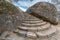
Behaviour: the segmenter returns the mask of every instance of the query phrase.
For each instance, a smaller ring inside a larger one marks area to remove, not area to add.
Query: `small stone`
[[[26,37],[27,31],[19,30],[18,33],[19,36]]]
[[[27,37],[30,38],[37,38],[37,35],[35,33],[31,32],[27,32]]]

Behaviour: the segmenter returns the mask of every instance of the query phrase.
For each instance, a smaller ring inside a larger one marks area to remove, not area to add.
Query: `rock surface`
[[[60,39],[60,30],[57,29],[56,27],[48,22],[47,22],[37,17],[25,12],[25,13],[20,10],[19,11],[17,14],[14,15],[15,11],[13,11],[13,13],[11,13],[11,14],[9,13],[10,10],[9,10],[8,13],[6,11],[1,11],[0,16],[2,17],[0,19],[1,19],[0,25],[1,23],[5,23],[5,24],[2,25],[2,30],[1,31],[3,31],[3,29],[4,29],[4,31],[7,30],[7,27],[8,29],[10,28],[11,31],[13,28],[18,27],[12,32],[10,34],[6,35],[7,34],[7,32],[2,33],[2,35],[0,36],[0,40],[59,40]],[[9,25],[6,25],[6,23],[8,24],[8,23],[12,22],[10,20],[15,21],[13,22],[13,26],[11,27],[10,24]],[[9,19],[9,21],[6,22],[5,20]],[[6,29],[4,28],[5,26],[4,25],[6,25]],[[14,19],[15,17],[16,19]],[[4,36],[5,38],[3,38]],[[6,17],[6,16],[8,16]],[[11,18],[12,17],[12,19]],[[2,20],[2,19],[4,19]],[[15,23],[17,23],[15,24]],[[8,28],[8,27],[10,27]],[[12,27],[14,27],[12,28]],[[4,8],[4,7],[3,7]],[[10,8],[10,7],[9,8]],[[6,13],[5,12],[6,12]],[[21,18],[21,19],[20,18]],[[13,19],[14,19],[14,20]],[[1,27],[1,26],[0,26]],[[6,35],[6,36],[5,36]]]
[[[19,20],[22,19],[22,14],[23,12],[17,8],[17,7],[10,3],[6,1],[0,0],[0,33],[1,33],[5,31],[13,31],[21,21]]]
[[[57,22],[55,17],[53,16],[56,16],[57,11],[56,7],[52,4],[47,2],[39,2],[37,3],[28,9],[27,12],[37,17],[49,22],[53,24],[57,24],[59,22]]]
[[[29,13],[24,13],[24,19],[21,24],[21,25],[18,26],[18,30],[17,28],[14,32],[13,31],[11,35],[10,33],[9,37],[8,35],[5,40],[59,40],[60,36],[60,30],[58,29],[53,25],[52,25],[48,22],[46,22],[34,16],[27,14]],[[41,25],[38,25],[36,24],[40,24]],[[25,27],[23,28],[20,27]],[[32,29],[30,28],[33,27]],[[24,22],[24,26],[23,24]],[[28,18],[27,19],[27,17],[28,17]],[[31,21],[33,22],[30,22]],[[41,24],[41,23],[42,23],[43,24]],[[30,25],[27,25],[28,24]],[[32,26],[31,27],[31,25],[32,25]],[[34,30],[34,28],[35,28],[35,29]],[[42,29],[42,30],[41,31],[41,29]]]

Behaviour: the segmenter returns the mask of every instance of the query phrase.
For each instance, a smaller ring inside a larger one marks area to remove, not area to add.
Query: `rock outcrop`
[[[57,24],[59,22],[57,22],[55,17],[53,16],[56,16],[57,9],[56,8],[53,4],[46,2],[39,2],[37,3],[28,9],[27,12],[39,18],[49,22],[53,24]]]
[[[17,7],[10,3],[6,1],[1,0],[0,3],[0,33],[4,32],[5,31],[9,31],[7,30],[12,31],[13,31],[13,28],[14,30],[17,26],[17,22],[20,21],[19,24],[21,22],[20,19],[22,19],[22,15],[21,15],[23,12],[17,8]],[[19,17],[18,18],[18,16],[19,16]]]
[[[17,19],[17,21],[14,21],[14,24],[16,22],[17,29],[12,32],[12,34],[10,35],[5,37],[6,39],[3,40],[59,40],[60,39],[60,32],[57,30],[56,27],[53,25],[50,22],[44,21],[43,19],[41,19],[36,16],[35,16],[34,15],[26,12],[23,12],[21,10],[19,10],[20,11],[20,14],[18,13],[18,16],[16,16],[17,18],[16,19]],[[53,14],[50,15],[50,14],[47,13],[46,15],[45,14],[40,17],[44,16],[44,17],[48,17],[48,16],[46,16],[48,14],[49,15],[49,20],[51,15],[53,15]],[[40,14],[36,14],[40,16]],[[15,18],[15,15],[13,14]],[[4,16],[7,15],[5,14]],[[0,14],[1,16],[2,14]],[[12,15],[12,14],[9,14]],[[54,18],[54,17],[52,16]],[[55,21],[56,22],[56,20]],[[6,25],[4,24],[4,25]],[[13,27],[14,28],[14,26]],[[39,6],[38,6],[39,7]],[[50,7],[50,6],[49,7]],[[39,11],[39,10],[38,11]],[[14,12],[14,11],[13,12]],[[5,12],[4,13],[5,13]],[[45,13],[45,12],[44,12]],[[54,14],[55,15],[55,14]],[[45,16],[44,16],[45,15]],[[13,19],[13,18],[12,18]],[[14,19],[15,20],[15,19]],[[52,20],[52,19],[51,19]],[[4,21],[3,21],[4,22]],[[6,27],[7,28],[7,27]],[[1,40],[2,40],[2,39]]]

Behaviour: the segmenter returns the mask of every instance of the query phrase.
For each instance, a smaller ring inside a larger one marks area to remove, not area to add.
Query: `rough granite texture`
[[[0,33],[4,32],[4,31],[13,31],[21,21],[22,20],[22,15],[21,15],[23,12],[15,6],[13,4],[10,3],[5,1],[6,1],[0,0]],[[19,17],[18,17],[19,16]],[[20,20],[21,19],[21,20]],[[20,21],[20,22],[19,22]],[[19,23],[18,23],[19,22]]]
[[[1,13],[0,13],[0,19],[1,19],[0,24],[1,24],[0,28],[2,27],[2,29],[0,29],[2,33],[3,32],[0,37],[0,40],[60,40],[60,29],[56,27],[49,22],[47,22],[31,14],[28,13],[26,12],[22,12],[21,10],[16,10],[16,11],[13,11],[13,13],[12,12],[11,13],[9,13],[10,10],[8,11],[8,13],[6,11],[3,11],[1,10]],[[13,32],[10,32],[10,34],[7,34],[8,32],[7,32],[9,29],[12,30],[12,29],[15,29]],[[8,30],[6,32],[3,32],[3,29],[5,31],[5,30]],[[18,11],[18,13],[16,13],[16,14],[15,13],[16,11]],[[18,27],[15,29],[15,27]],[[6,25],[5,27],[4,25]],[[13,19],[16,18],[16,19]],[[8,25],[8,24],[10,24]],[[14,27],[12,28],[12,27]],[[14,6],[15,7],[15,6]],[[4,7],[3,8],[4,8]],[[9,7],[10,8],[10,7]],[[12,9],[13,9],[13,8]],[[14,8],[15,9],[15,8]],[[6,13],[5,12],[6,12]],[[15,15],[14,15],[15,14]],[[13,26],[12,25],[13,25]]]
[[[39,2],[29,8],[27,11],[29,13],[39,18],[49,22],[53,24],[57,24],[59,22],[57,22],[55,17],[57,12],[57,11],[56,7],[52,4],[47,2]]]

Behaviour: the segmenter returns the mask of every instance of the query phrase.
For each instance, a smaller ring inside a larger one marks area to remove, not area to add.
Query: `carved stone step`
[[[30,13],[27,13],[24,20],[42,20],[34,16],[29,14]],[[28,14],[28,15],[27,16],[27,14]]]
[[[35,18],[29,19],[31,18],[23,20],[26,21],[38,21],[42,19]]]
[[[40,30],[38,31],[44,30],[50,28],[50,24],[48,22],[47,24],[40,26],[36,27],[38,26],[34,27],[35,26],[30,27],[22,26],[18,26],[19,29],[31,31],[35,31]]]
[[[41,23],[43,22],[43,20],[39,21],[41,20],[31,20],[33,21],[27,20],[29,21],[26,20],[21,23],[31,23],[29,24]]]
[[[37,31],[35,32],[31,31],[33,32],[29,31],[18,30],[20,31],[17,32],[21,35],[22,35],[32,38],[37,38],[37,36],[40,37],[44,37],[51,36],[56,33],[56,29],[52,26],[50,29],[42,31],[38,31],[37,33]]]
[[[37,31],[37,28],[35,27],[27,27],[23,26],[19,27],[21,26],[17,27],[22,30],[34,31]]]
[[[27,31],[17,29],[17,30],[14,31],[14,33],[16,33],[21,36],[26,37]]]
[[[51,24],[49,23],[46,24],[39,27],[37,27],[38,31],[43,30],[43,31],[50,28],[51,26]]]
[[[43,31],[40,31],[36,32],[39,37],[44,37],[53,35],[53,34],[57,32],[55,31],[57,31],[55,27],[51,26],[51,28],[47,30]]]
[[[36,18],[30,17],[32,18],[25,18],[24,21],[26,20],[27,21],[33,21],[37,20],[37,21],[42,19]]]
[[[35,26],[33,27],[37,26],[40,26],[46,24],[46,22],[44,22],[42,23],[32,24],[26,23],[22,23],[23,26],[27,26],[30,27]]]
[[[16,33],[16,31],[14,32],[21,36],[26,37],[33,38],[37,38],[37,35],[33,32],[26,31],[20,30],[19,29]]]
[[[37,38],[37,35],[33,32],[27,32],[27,37],[30,38]]]

